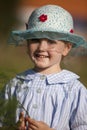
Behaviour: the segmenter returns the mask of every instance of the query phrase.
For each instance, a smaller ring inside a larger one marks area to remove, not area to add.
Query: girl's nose
[[[46,40],[41,40],[38,46],[39,51],[40,50],[44,50],[43,51],[48,49],[48,45]]]

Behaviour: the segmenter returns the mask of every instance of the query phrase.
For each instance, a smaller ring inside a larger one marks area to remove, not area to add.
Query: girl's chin
[[[41,61],[36,61],[38,60],[34,61],[35,66],[37,66],[43,68],[47,66],[49,66],[49,62],[45,60]]]
[[[36,65],[36,68],[44,69],[50,67],[47,65],[43,65],[39,64],[38,66],[36,63],[35,67]]]
[[[33,63],[35,64],[35,68],[41,69],[45,69],[49,67],[50,65],[48,63],[42,62],[40,63]]]

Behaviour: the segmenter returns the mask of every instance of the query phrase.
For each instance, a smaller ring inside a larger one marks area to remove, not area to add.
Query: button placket
[[[37,101],[32,104],[33,112],[34,113],[35,113],[34,117],[37,116],[38,110],[39,112],[41,102],[41,98],[42,88],[44,84],[44,81],[46,77],[45,75],[40,75],[36,81],[37,81],[36,86],[36,90],[35,95],[36,93],[36,97],[35,101]]]
[[[40,94],[42,90],[39,86],[39,89],[38,87],[36,91],[39,95]],[[45,75],[41,75],[40,78],[40,80],[44,80],[46,76]],[[41,83],[43,82],[41,81],[40,81]]]

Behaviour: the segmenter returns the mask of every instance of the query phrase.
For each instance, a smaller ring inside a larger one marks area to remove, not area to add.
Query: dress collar
[[[60,84],[67,83],[75,79],[78,79],[79,77],[79,76],[72,72],[67,70],[62,70],[62,71],[56,74],[50,75],[47,76],[48,82],[49,84],[53,84],[60,83]]]
[[[45,75],[38,73],[37,73],[31,69],[29,70],[28,70],[22,73],[17,75],[17,78],[23,80],[27,80],[28,81],[32,80],[37,76],[45,76],[48,84],[54,84],[59,83],[64,84],[62,83],[67,83],[75,79],[78,79],[79,77],[79,76],[72,72],[67,70],[62,70],[61,72],[53,74]]]

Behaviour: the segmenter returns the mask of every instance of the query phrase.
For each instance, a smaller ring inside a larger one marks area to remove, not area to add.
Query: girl
[[[6,89],[5,98],[8,99],[10,95],[14,95],[23,107],[28,113],[31,116],[26,116],[26,112],[22,110],[19,108],[17,108],[17,119],[15,120],[21,120],[21,122],[20,129],[25,130],[25,129],[32,130],[83,130],[87,130],[87,90],[79,80],[79,76],[74,73],[64,69],[62,70],[61,66],[61,62],[62,58],[66,56],[73,47],[76,47],[84,44],[85,42],[84,38],[75,34],[74,33],[72,16],[64,9],[58,6],[54,5],[46,5],[35,10],[31,15],[28,21],[27,26],[27,30],[23,31],[13,31],[12,34],[12,40],[17,43],[19,44],[17,40],[23,40],[23,39],[27,40],[27,43],[28,53],[31,59],[34,64],[34,68],[32,68],[18,75],[13,79],[9,82],[11,83],[6,85]],[[20,119],[19,117],[20,113],[21,113]],[[19,39],[15,39],[15,37],[17,38]]]

